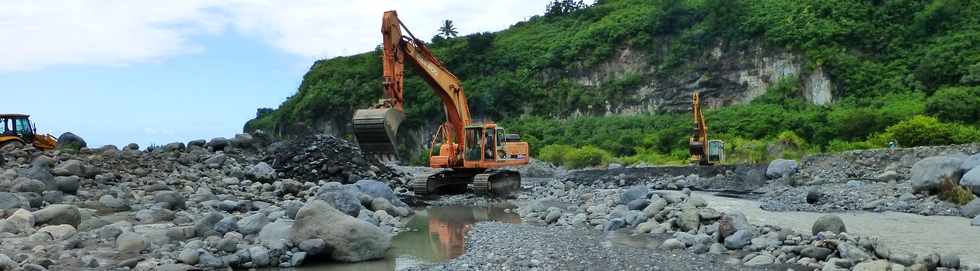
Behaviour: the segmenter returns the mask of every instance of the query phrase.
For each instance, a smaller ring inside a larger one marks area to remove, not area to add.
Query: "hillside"
[[[557,2],[560,7],[496,33],[481,33],[450,39],[435,39],[431,48],[462,81],[475,117],[494,119],[528,138],[536,153],[553,161],[587,165],[612,161],[666,163],[684,160],[689,129],[687,106],[690,91],[700,91],[710,109],[706,113],[713,137],[726,140],[732,161],[753,162],[811,152],[880,147],[893,139],[906,146],[972,142],[980,140],[980,46],[980,2],[965,0],[901,1],[683,0],[601,0],[585,8],[566,1]],[[345,136],[352,111],[375,102],[381,93],[379,50],[314,62],[297,92],[278,108],[246,124],[245,130],[262,129],[289,136],[315,131]],[[405,81],[408,119],[404,126],[405,153],[418,151],[433,127],[442,121],[442,106],[420,78],[409,72]]]

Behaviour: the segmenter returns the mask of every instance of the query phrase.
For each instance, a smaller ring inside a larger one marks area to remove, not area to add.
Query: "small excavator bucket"
[[[394,108],[383,108],[381,109],[364,109],[355,111],[353,119],[353,129],[354,135],[361,149],[365,154],[389,161],[397,159],[396,150],[396,141],[398,129],[401,123],[405,118],[404,112]]]

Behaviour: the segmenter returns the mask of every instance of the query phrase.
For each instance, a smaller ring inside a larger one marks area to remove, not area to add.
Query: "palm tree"
[[[440,35],[441,35],[446,38],[456,38],[458,33],[451,20],[445,20],[443,26],[439,28]]]

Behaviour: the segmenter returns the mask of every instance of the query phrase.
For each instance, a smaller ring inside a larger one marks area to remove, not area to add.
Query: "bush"
[[[939,89],[932,97],[927,98],[926,108],[926,112],[931,115],[936,117],[940,120],[948,122],[977,123],[980,118],[980,87],[951,87]]]
[[[544,147],[540,149],[538,157],[542,160],[558,165],[564,165],[564,159],[565,155],[575,149],[572,146],[556,144],[557,145],[549,145]]]
[[[966,204],[975,199],[974,194],[968,189],[960,185],[958,185],[956,181],[947,178],[941,183],[939,191],[939,198],[946,201],[954,203],[958,205],[962,205]]]
[[[608,164],[612,157],[607,151],[591,146],[585,146],[577,149],[573,149],[565,154],[563,158],[564,164],[566,167],[574,169],[595,166],[603,166]]]
[[[974,142],[980,140],[980,131],[973,127],[954,124],[944,123],[933,117],[923,116],[920,115],[899,123],[887,128],[884,134],[879,136],[885,138],[894,138],[900,146],[908,147],[934,145],[960,144]]]

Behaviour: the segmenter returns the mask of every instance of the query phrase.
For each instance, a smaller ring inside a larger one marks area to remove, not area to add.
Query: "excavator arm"
[[[692,135],[689,140],[689,151],[691,155],[691,162],[697,163],[703,165],[710,165],[709,156],[709,148],[707,134],[707,127],[701,108],[701,100],[698,92],[694,92],[692,95],[693,128]]]
[[[443,128],[446,132],[444,144],[454,144],[462,139],[465,127],[471,120],[468,104],[460,80],[454,75],[433,55],[424,42],[416,38],[398,18],[396,11],[386,11],[382,23],[383,45],[383,74],[384,96],[376,105],[369,109],[357,110],[354,115],[353,124],[354,133],[362,150],[366,153],[384,158],[394,159],[396,152],[396,139],[399,125],[404,120],[403,95],[404,64],[406,60],[414,65],[427,83],[440,98],[443,103],[447,120]],[[407,32],[408,36],[402,36],[402,28]]]

